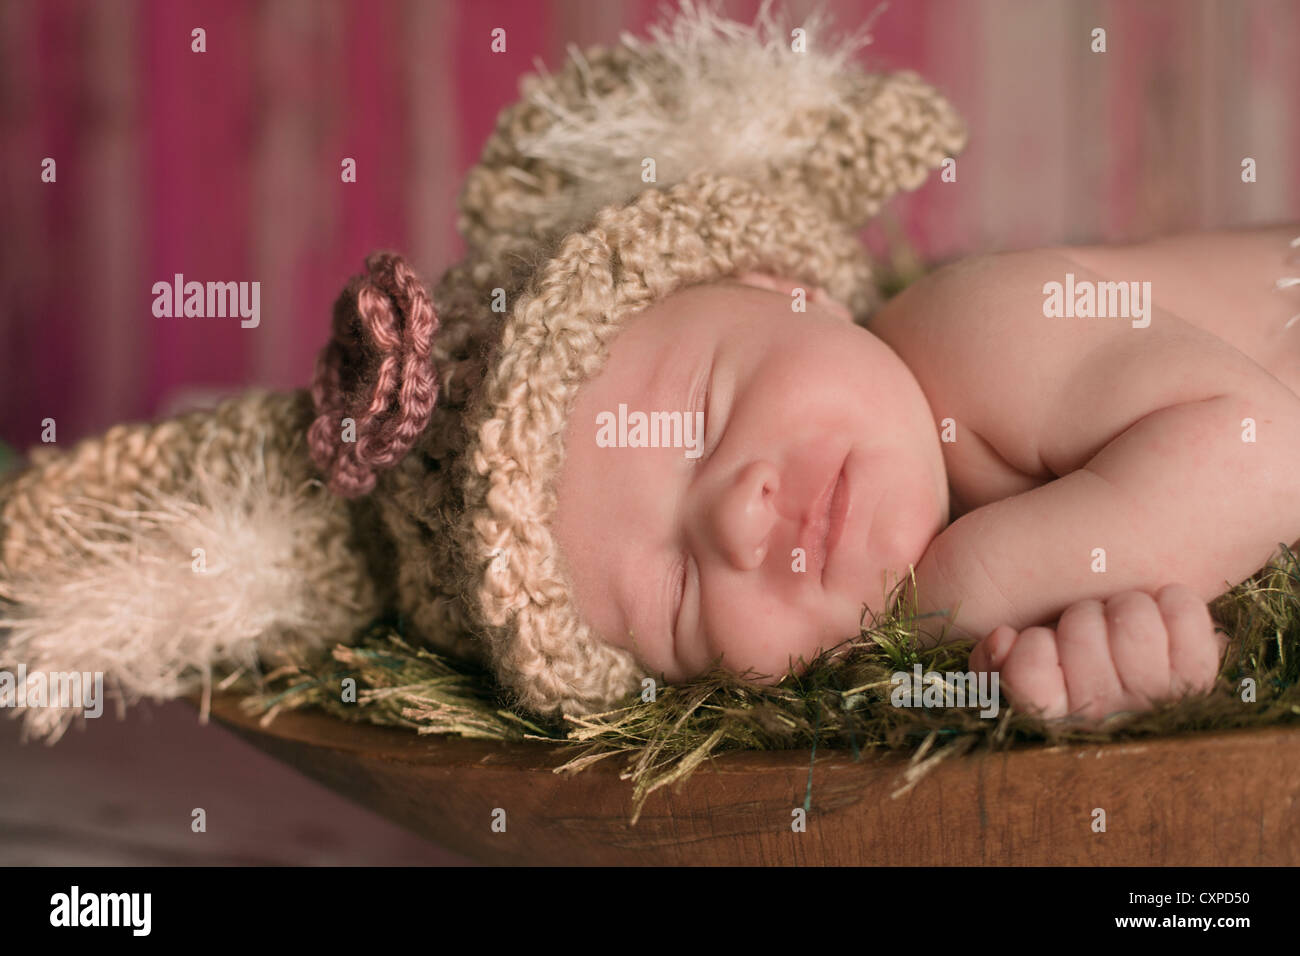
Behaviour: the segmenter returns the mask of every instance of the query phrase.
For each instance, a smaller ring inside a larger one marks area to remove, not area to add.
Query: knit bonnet
[[[391,548],[391,598],[412,632],[432,645],[488,663],[517,705],[542,713],[584,714],[606,709],[637,688],[644,672],[631,653],[606,642],[577,614],[565,560],[552,533],[565,424],[578,390],[601,370],[613,340],[631,317],[682,288],[758,271],[821,287],[864,323],[880,299],[869,256],[855,233],[898,189],[913,189],[965,144],[965,126],[945,99],[913,73],[867,73],[853,61],[861,36],[827,41],[818,17],[779,27],[765,4],[753,26],[730,22],[688,3],[646,43],[625,34],[614,48],[572,49],[561,71],[525,76],[519,101],[505,108],[461,192],[459,226],[468,254],[427,293],[408,265],[394,255],[375,255],[339,299],[333,337],[319,359],[313,391],[312,455],[336,494],[373,501],[377,533]]]

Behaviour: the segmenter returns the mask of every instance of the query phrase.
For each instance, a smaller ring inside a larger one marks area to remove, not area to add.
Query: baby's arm
[[[1084,599],[1103,599],[1129,590],[1155,594],[1169,583],[1184,583],[1206,602],[1263,566],[1279,544],[1300,538],[1300,398],[1241,353],[1156,307],[1150,328],[1135,329],[1121,320],[1046,320],[1042,315],[1041,282],[1068,267],[1082,278],[1099,278],[1058,258],[1028,256],[934,284],[923,300],[914,297],[907,318],[925,328],[905,360],[925,363],[941,406],[952,406],[954,396],[975,396],[966,408],[973,429],[1023,460],[1039,460],[1061,476],[1028,491],[989,503],[962,516],[934,539],[916,568],[918,610],[923,613],[959,608],[947,637],[981,639],[1003,624],[1017,630],[1054,623],[1065,609]],[[937,634],[935,622],[921,622],[923,629]]]
[[[1249,418],[1278,435],[1300,436],[1300,400],[1284,389],[1261,388],[1254,396],[1233,393],[1158,410],[1137,422],[1078,470],[1024,493],[982,506],[958,519],[933,540],[916,569],[918,610],[923,613],[960,606],[953,624],[969,637],[981,638],[1002,624],[1018,629],[1052,622],[1067,606],[1086,598],[1103,598],[1127,589],[1154,592],[1168,583],[1182,582],[1208,601],[1264,565],[1281,540],[1293,540],[1300,531],[1300,441],[1242,442],[1242,420]]]

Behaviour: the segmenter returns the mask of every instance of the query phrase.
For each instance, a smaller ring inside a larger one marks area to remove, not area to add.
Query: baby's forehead
[[[825,295],[818,290],[801,286],[795,281],[754,273],[683,287],[624,319],[622,326],[606,344],[606,359],[596,377],[608,386],[612,378],[620,381],[628,388],[640,392],[654,389],[675,366],[689,365],[694,359],[741,340],[751,346],[768,339],[788,337],[792,324],[799,324],[807,311],[823,314],[823,304],[810,298],[801,304],[796,297]],[[846,309],[841,317],[851,322]]]
[[[756,319],[767,309],[784,307],[782,297],[732,281],[703,283],[680,289],[626,318],[621,327],[606,344],[605,358],[598,372],[582,381],[575,398],[579,407],[595,404],[601,407],[621,401],[682,403],[707,366],[707,358],[721,347],[742,322],[750,325],[750,331],[757,331]]]
[[[783,317],[790,312],[788,300],[775,290],[732,278],[693,285],[679,289],[629,318],[624,329],[615,340],[626,337],[646,341],[669,338],[684,345],[695,339],[708,338],[710,332],[720,331],[738,322],[773,316]]]

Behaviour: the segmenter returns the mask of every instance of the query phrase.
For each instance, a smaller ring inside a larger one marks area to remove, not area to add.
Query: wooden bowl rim
[[[468,768],[491,765],[508,765],[523,771],[552,772],[577,752],[577,746],[552,744],[541,741],[504,742],[430,733],[422,734],[413,729],[345,720],[312,708],[281,711],[268,725],[261,724],[261,715],[250,715],[242,707],[243,696],[222,692],[211,697],[211,717],[244,733],[321,748],[418,765]],[[1000,748],[995,752],[1012,760],[1067,751],[1094,752],[1098,757],[1180,749],[1195,743],[1196,749],[1241,746],[1270,750],[1281,745],[1296,746],[1300,741],[1300,726],[1283,725],[1183,733],[1095,743],[1077,741],[1053,745],[1042,742],[1019,742]],[[707,763],[716,772],[742,774],[811,763],[811,748],[781,750],[727,750],[714,755]],[[820,766],[906,765],[914,754],[873,747],[861,749],[857,760],[850,748],[818,747],[815,761]],[[582,772],[618,775],[625,762],[615,755],[594,764]],[[198,707],[197,696],[189,700]],[[974,753],[989,753],[984,747]]]

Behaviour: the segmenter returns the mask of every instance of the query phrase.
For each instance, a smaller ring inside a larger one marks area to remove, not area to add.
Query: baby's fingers
[[[1151,702],[1168,696],[1170,689],[1170,660],[1168,626],[1156,600],[1147,592],[1131,591],[1116,595],[1105,603],[1105,615],[1109,637],[1109,647],[1115,670],[1135,706],[1149,706]]]
[[[1157,595],[1156,600],[1168,630],[1169,646],[1170,691],[1176,696],[1206,691],[1212,688],[1218,673],[1227,638],[1216,632],[1207,604],[1185,585],[1173,584],[1165,587]]]
[[[1090,721],[1103,716],[1114,709],[1112,705],[1124,699],[1124,689],[1114,663],[1109,644],[1109,627],[1103,602],[1087,598],[1072,605],[1062,614],[1057,626],[1059,661],[1064,674],[1070,700],[1070,715]]]
[[[995,659],[993,669],[1000,671],[1000,683],[1009,698],[1019,707],[1027,712],[1036,713],[1045,720],[1067,716],[1070,706],[1065,674],[1058,653],[1056,634],[1047,627],[1031,627],[1019,633],[998,667]]]
[[[978,673],[983,673],[996,671],[1018,637],[1018,632],[1007,625],[1002,625],[991,632],[973,647],[969,660],[970,669]]]

